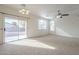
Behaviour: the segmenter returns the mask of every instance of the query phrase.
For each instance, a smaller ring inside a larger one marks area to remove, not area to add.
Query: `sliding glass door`
[[[27,26],[26,21],[20,20],[19,21],[19,25],[18,23],[19,27],[19,39],[27,38],[27,30],[26,32],[27,28],[26,24]]]
[[[5,21],[5,30],[4,28],[5,32],[5,42],[8,42],[17,40],[27,38],[27,30],[26,27],[27,29],[26,24],[27,26],[26,22],[27,21],[22,20],[18,20],[10,18],[7,18],[6,16]]]
[[[18,20],[13,19],[9,18],[6,17],[5,20],[5,30],[4,28],[5,32],[5,42],[10,42],[11,41],[18,40]]]

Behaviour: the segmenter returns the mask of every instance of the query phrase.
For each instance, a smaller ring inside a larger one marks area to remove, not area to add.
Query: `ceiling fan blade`
[[[57,17],[58,18],[63,18],[63,16],[69,16],[71,14],[63,14],[59,11],[61,10],[56,11],[58,12]]]
[[[58,10],[58,15],[61,15],[60,10]]]
[[[62,16],[69,16],[69,14],[62,14]]]

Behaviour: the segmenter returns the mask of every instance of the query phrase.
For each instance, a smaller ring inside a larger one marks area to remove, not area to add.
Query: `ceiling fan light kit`
[[[22,14],[28,15],[29,14],[29,10],[23,9],[22,9],[18,11]]]
[[[30,12],[27,8],[26,10],[26,6],[27,5],[23,4],[22,5],[23,8],[19,10],[20,13],[24,15],[29,15],[29,11]]]

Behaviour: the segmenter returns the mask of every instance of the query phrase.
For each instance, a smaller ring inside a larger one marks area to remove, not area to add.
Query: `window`
[[[47,21],[45,20],[39,20],[38,23],[38,29],[47,29]]]
[[[55,25],[54,21],[51,20],[50,23],[50,31],[54,31],[55,29]]]

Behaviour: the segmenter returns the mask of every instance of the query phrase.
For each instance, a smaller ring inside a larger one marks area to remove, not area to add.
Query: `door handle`
[[[6,30],[4,27],[4,32]]]

